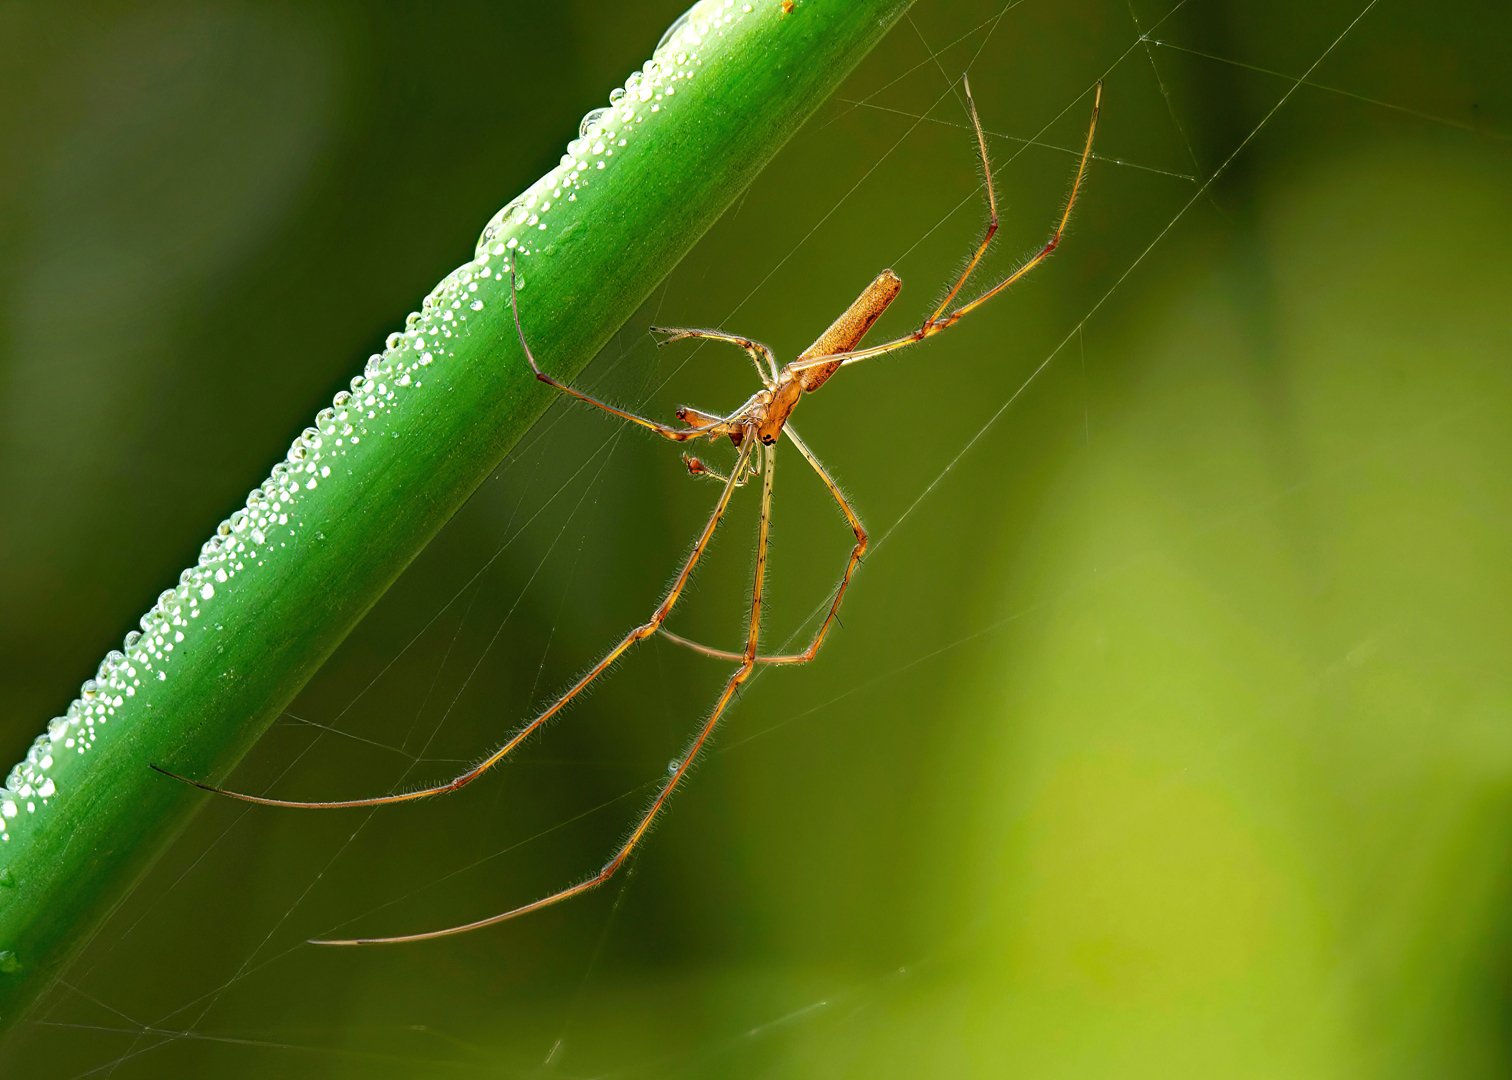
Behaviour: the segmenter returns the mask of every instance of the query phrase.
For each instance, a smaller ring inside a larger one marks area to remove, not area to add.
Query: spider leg
[[[673,609],[726,510],[737,484],[732,479],[726,481],[720,497],[697,541],[665,596],[648,621],[632,630],[569,689],[480,763],[443,784],[384,796],[332,801],[305,801],[271,798],[228,790],[182,776],[156,765],[153,769],[204,791],[259,805],[303,809],[341,809],[389,805],[434,797],[461,789],[498,764],[528,737],[558,713],[631,647],[656,633]],[[757,442],[748,439],[732,477],[740,475]]]
[[[750,475],[749,471],[732,473],[728,475],[713,468],[701,459],[684,453],[682,457],[690,476],[697,478],[707,478],[723,483],[729,483],[733,474],[735,487],[743,487],[748,480]]]
[[[607,881],[623,865],[646,834],[673,792],[685,777],[739,688],[752,674],[756,660],[763,603],[764,582],[770,526],[775,454],[767,447],[763,472],[763,489],[752,600],[744,649],[739,658],[740,665],[726,683],[711,712],[673,771],[628,837],[598,872],[585,880],[542,898],[498,914],[468,923],[438,930],[381,938],[333,939],[314,940],[311,944],[344,946],[406,943],[452,936],[495,925],[559,903],[591,890]]]
[[[787,425],[784,430],[786,436],[814,470],[839,506],[855,536],[855,542],[825,618],[811,640],[807,648],[798,653],[754,657],[757,663],[777,665],[807,664],[817,655],[837,614],[851,578],[867,547],[868,535],[859,517],[830,475],[798,435],[793,426]],[[737,661],[742,660],[742,654],[705,645],[674,633],[662,626],[660,633],[664,638],[701,654],[719,659]]]
[[[1092,115],[1078,168],[1062,214],[1051,237],[1039,251],[1004,279],[970,302],[958,308],[942,319],[934,319],[934,324],[944,329],[1001,292],[1009,288],[1047,259],[1058,247],[1067,227],[1072,211],[1082,189],[1091,155],[1101,105],[1102,84],[1099,80],[1095,88]]]
[[[774,356],[770,348],[764,344],[747,338],[713,329],[651,326],[650,330],[657,334],[667,335],[658,341],[659,347],[686,339],[702,339],[731,344],[743,349],[752,360],[763,383],[768,386],[773,385],[778,373]]]
[[[1062,214],[1050,238],[1039,251],[1005,278],[974,299],[943,315],[938,310],[932,318],[910,334],[874,346],[822,356],[806,357],[788,365],[788,370],[799,372],[823,365],[832,365],[838,360],[842,366],[902,349],[943,331],[986,302],[1013,285],[1044,262],[1059,246],[1085,179],[1100,111],[1102,85],[1100,81],[1096,86],[1091,120],[1075,177]]]
[[[980,262],[999,227],[999,218],[991,165],[984,134],[971,91],[968,77],[963,74],[962,83],[975,136],[986,187],[989,213],[989,220],[984,236],[967,264],[925,323],[933,323],[950,306]]]
[[[518,338],[522,348],[536,378],[563,393],[632,423],[652,431],[670,440],[680,442],[698,438],[707,433],[703,428],[676,428],[620,409],[555,379],[540,368],[526,339],[519,314],[515,272],[511,269],[511,305]]]

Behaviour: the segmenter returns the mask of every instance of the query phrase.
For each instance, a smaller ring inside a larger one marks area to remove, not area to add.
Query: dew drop
[[[585,114],[580,122],[579,137],[586,137],[589,131],[607,114],[612,110],[607,107],[601,107],[591,110]]]
[[[659,57],[671,42],[688,23],[696,4],[685,11],[675,20],[669,26],[658,42],[652,53],[653,58]]]

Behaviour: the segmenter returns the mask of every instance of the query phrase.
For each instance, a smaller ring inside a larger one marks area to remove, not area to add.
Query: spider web
[[[1231,250],[1259,232],[1252,207],[1292,168],[1332,176],[1328,147],[1411,138],[1505,168],[1505,128],[1454,111],[1451,99],[1381,93],[1370,77],[1413,14],[1387,0],[1318,5],[1285,33],[1269,32],[1211,0],[1065,5],[924,1],[589,370],[590,390],[659,414],[677,402],[741,400],[746,372],[714,348],[652,354],[644,327],[665,321],[717,325],[769,339],[790,357],[878,267],[894,265],[910,284],[889,326],[906,327],[976,239],[981,205],[958,83],[967,69],[986,125],[1006,228],[984,284],[1044,238],[1075,161],[1094,82],[1107,80],[1106,110],[1089,186],[1060,255],[1007,296],[924,347],[850,371],[796,420],[866,517],[874,539],[835,642],[811,669],[760,671],[642,854],[593,899],[436,950],[314,951],[306,937],[441,926],[532,898],[592,870],[647,801],[723,675],[720,667],[655,643],[540,737],[521,762],[442,807],[310,818],[215,804],[119,913],[33,1020],[23,1053],[74,1077],[193,1074],[601,1076],[867,1074],[988,1074],[981,1048],[1013,1045],[1033,1071],[1098,1072],[1099,1058],[1059,1030],[1089,992],[1070,975],[1030,985],[979,977],[983,952],[1007,970],[1078,971],[1111,995],[1135,957],[1068,955],[1001,928],[1003,896],[1042,916],[1045,904],[1003,879],[1057,864],[1022,838],[1061,775],[1043,766],[1080,741],[1112,740],[1109,701],[1048,687],[1052,641],[1130,632],[1096,613],[1121,582],[1179,591],[1200,577],[1203,542],[1263,528],[1277,514],[1307,514],[1318,491],[1354,491],[1389,460],[1381,439],[1363,439],[1326,458],[1254,466],[1244,487],[1216,490],[1144,491],[1178,526],[1089,538],[1078,572],[1058,576],[1045,536],[1066,538],[1078,484],[1115,514],[1140,478],[1109,466],[1079,481],[1069,463],[1098,462],[1130,436],[1122,414],[1141,406],[1139,356],[1163,343],[1140,322],[1156,311],[1222,312],[1225,289],[1258,289],[1272,305],[1286,289]],[[664,448],[593,416],[557,406],[283,720],[240,776],[243,787],[286,795],[384,791],[447,774],[527,714],[638,617],[713,495],[669,466]],[[790,453],[780,471],[772,595],[789,609],[766,629],[768,642],[794,642],[815,626],[848,545],[844,528]],[[678,629],[727,646],[740,625],[752,519],[749,505],[726,522]],[[1225,764],[1288,732],[1295,701],[1278,691],[1240,709],[1221,730],[1157,727],[1151,740],[1199,738]],[[1406,416],[1393,437],[1423,447],[1485,421],[1493,403],[1447,393]],[[1159,805],[1208,766],[1181,756],[1150,785],[1117,753],[1088,765],[1094,782]],[[1179,363],[1161,398],[1213,415],[1224,396],[1199,363]],[[1386,618],[1339,645],[1340,667],[1401,644],[1401,628]],[[965,766],[971,757],[1040,762],[988,792]],[[1319,1030],[1370,971],[1325,976]],[[1265,343],[1247,299],[1217,330]],[[1030,718],[1055,690],[1070,695],[1062,732]],[[1334,665],[1304,661],[1295,682],[1304,698],[1336,676]],[[1105,828],[1086,830],[1090,862],[1118,862]],[[921,1064],[873,1056],[910,1038]],[[1165,625],[1156,638],[1198,633],[1193,625]],[[1012,1026],[1004,1044],[982,1027]]]

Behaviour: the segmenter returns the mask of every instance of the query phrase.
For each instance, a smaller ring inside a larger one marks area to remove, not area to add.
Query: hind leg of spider
[[[503,745],[474,767],[442,784],[383,796],[334,801],[306,801],[279,799],[236,792],[185,777],[156,765],[150,766],[155,770],[204,791],[259,805],[301,809],[340,809],[383,806],[429,798],[454,792],[470,784],[503,760],[527,738],[564,708],[630,648],[656,633],[675,606],[727,508],[736,484],[727,480],[716,505],[692,550],[662,601],[647,622],[631,631],[570,688],[540,714],[521,728]],[[749,439],[737,465],[736,476],[743,469],[756,443]]]
[[[733,345],[745,351],[754,363],[759,376],[765,385],[771,386],[777,375],[777,366],[771,349],[762,343],[740,336],[713,329],[697,328],[650,326],[650,331],[666,336],[657,341],[658,347],[689,339],[709,340]]]
[[[607,881],[621,868],[644,837],[674,791],[686,775],[742,684],[749,678],[754,668],[758,647],[770,524],[775,454],[768,448],[763,471],[763,495],[758,530],[757,554],[753,590],[744,651],[740,655],[740,665],[727,681],[711,712],[676,767],[628,837],[604,866],[590,878],[532,902],[476,921],[443,929],[388,937],[345,939],[316,939],[311,944],[345,946],[410,943],[457,935],[499,924],[557,904],[594,889]]]
[[[868,546],[868,535],[859,517],[834,480],[799,436],[790,423],[784,430],[786,436],[814,470],[840,508],[852,530],[855,542],[825,617],[807,647],[799,653],[755,656],[755,663],[773,665],[795,665],[806,664],[815,658],[823,645],[830,627],[837,619],[839,609],[852,576]],[[674,643],[706,656],[723,660],[740,661],[741,653],[716,648],[692,640],[663,628],[659,631],[662,637]]]

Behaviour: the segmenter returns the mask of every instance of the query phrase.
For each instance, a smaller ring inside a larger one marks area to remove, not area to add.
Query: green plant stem
[[[213,781],[224,777],[374,602],[555,398],[532,378],[515,336],[508,294],[510,268],[519,273],[521,317],[543,363],[562,378],[577,374],[901,13],[911,0],[801,0],[790,13],[774,1],[701,4],[658,54],[658,67],[633,78],[569,150],[572,161],[543,178],[484,230],[476,259],[449,275],[384,351],[290,451],[287,459],[205,547],[202,557],[143,619],[143,630],[110,655],[65,715],[53,721],[0,792],[0,1025],[11,1025],[49,987],[205,797],[150,770],[158,762]]]

